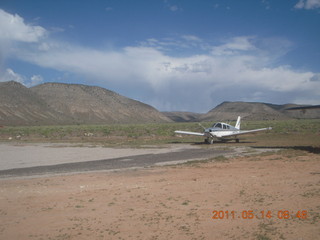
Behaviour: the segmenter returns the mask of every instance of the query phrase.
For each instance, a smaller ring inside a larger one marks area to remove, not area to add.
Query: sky
[[[48,82],[83,84],[103,87],[130,98],[149,104],[161,111],[174,111],[207,112],[224,101],[266,102],[276,104],[294,103],[301,104],[320,104],[320,0],[135,0],[94,0],[90,1],[78,0],[0,0],[0,82],[15,80],[29,87]]]

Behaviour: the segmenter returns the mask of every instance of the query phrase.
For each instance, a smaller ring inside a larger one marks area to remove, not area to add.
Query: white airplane
[[[206,137],[205,142],[208,143],[212,144],[216,138],[217,139],[223,141],[236,140],[234,141],[239,142],[239,140],[238,136],[240,135],[252,133],[260,131],[270,130],[272,129],[271,127],[258,129],[250,130],[240,130],[241,118],[239,115],[235,126],[232,126],[226,123],[219,122],[214,124],[213,125],[212,127],[208,128],[204,128],[204,132],[202,133],[197,132],[181,131],[175,131],[175,133],[180,134],[185,134],[190,135],[201,136]]]

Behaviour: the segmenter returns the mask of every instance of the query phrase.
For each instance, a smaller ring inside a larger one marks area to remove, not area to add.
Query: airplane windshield
[[[230,129],[230,126],[226,124],[220,123],[215,123],[215,125],[214,123],[212,127],[215,128],[226,129]]]
[[[222,128],[222,124],[221,123],[217,123],[213,125],[213,127],[218,128]]]

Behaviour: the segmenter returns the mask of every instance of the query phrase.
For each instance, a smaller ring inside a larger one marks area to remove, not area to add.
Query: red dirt
[[[92,173],[25,179],[0,179],[0,239],[200,239],[317,239],[320,235],[320,154],[293,151],[276,153],[265,156],[255,156],[229,159],[226,163],[223,159],[207,163],[196,163],[136,170]],[[229,211],[229,218],[213,219],[213,211]],[[262,219],[261,212],[271,212],[271,217]],[[255,214],[254,219],[243,219],[250,216],[250,209]],[[282,219],[287,217],[284,211],[289,211],[290,215],[289,219]],[[303,219],[303,210],[307,212],[307,218]],[[295,215],[300,211],[300,219]],[[234,220],[231,211],[235,211]]]

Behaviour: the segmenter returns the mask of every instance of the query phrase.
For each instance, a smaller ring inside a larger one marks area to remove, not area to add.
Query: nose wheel
[[[205,141],[206,144],[213,144],[214,140],[211,138],[206,138]]]

